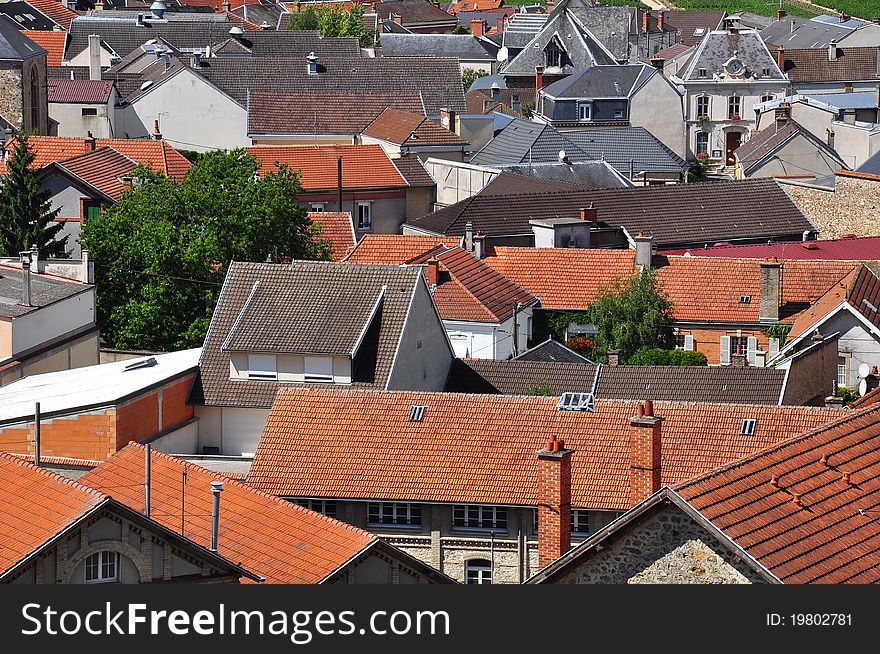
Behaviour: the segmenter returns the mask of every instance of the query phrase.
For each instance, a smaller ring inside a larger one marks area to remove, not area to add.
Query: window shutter
[[[693,351],[694,349],[694,339],[693,335],[684,335],[684,350]]]
[[[720,356],[719,360],[721,365],[726,365],[730,363],[730,336],[722,336],[720,339]]]
[[[756,358],[757,342],[757,337],[748,337],[747,342],[747,361],[749,365],[755,365]]]
[[[779,351],[779,338],[769,338],[769,354],[771,359],[777,355]]]

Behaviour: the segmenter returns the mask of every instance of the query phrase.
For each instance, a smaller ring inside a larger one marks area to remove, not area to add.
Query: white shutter
[[[720,339],[720,356],[719,360],[721,365],[728,365],[730,362],[730,336],[722,336]]]
[[[757,337],[748,337],[747,342],[747,360],[748,364],[753,366],[755,365],[757,345]]]
[[[694,339],[693,335],[684,335],[684,350],[693,351],[694,349]]]
[[[779,351],[779,338],[769,338],[769,354],[770,360],[777,355]]]

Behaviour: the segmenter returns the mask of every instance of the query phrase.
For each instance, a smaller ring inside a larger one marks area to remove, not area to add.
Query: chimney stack
[[[612,349],[607,351],[608,363],[609,366],[616,366],[620,365],[620,357],[621,351],[618,349]]]
[[[100,35],[92,34],[88,38],[88,42],[89,80],[101,80],[101,56]]]
[[[665,16],[666,10],[660,10],[658,13],[658,27],[661,31],[664,29],[665,25]]]
[[[428,285],[430,289],[436,288],[438,282],[439,262],[434,256],[428,259],[426,263],[425,274]]]
[[[829,41],[828,48],[828,57],[829,61],[834,61],[838,58],[837,49],[837,40],[833,39]]]
[[[399,25],[402,25],[402,15],[391,13],[390,15],[391,21]]]
[[[486,32],[486,20],[482,19],[472,19],[470,23],[470,28],[471,34],[475,37],[479,38],[483,36]]]
[[[20,258],[22,270],[22,304],[25,306],[32,306],[31,301],[31,273],[32,251],[30,250],[20,252]]]
[[[760,275],[759,279],[760,295],[759,320],[763,322],[778,322],[779,318],[780,292],[780,264],[774,256],[772,259],[766,259],[760,263]]]
[[[636,416],[630,417],[630,488],[629,503],[631,507],[636,505],[661,488],[661,425],[664,418],[654,416],[652,400],[646,400],[644,404],[639,403]]]
[[[162,134],[159,127],[159,120],[155,118],[154,123],[154,128],[153,139],[157,141],[162,140]]]
[[[96,0],[95,5],[95,11],[102,11],[105,9],[104,2],[103,0]],[[72,10],[75,11],[76,4],[74,2],[74,6]]]
[[[536,99],[536,109],[538,106],[538,99],[540,92],[543,87],[543,75],[544,67],[539,65],[535,67],[535,77]]]
[[[96,147],[96,140],[91,131],[87,131],[87,135],[84,140],[84,151],[87,153],[95,151]]]
[[[649,21],[651,14],[650,10],[644,10],[642,13],[642,31],[647,34],[649,30]]]
[[[778,130],[785,126],[789,121],[791,105],[783,100],[775,111],[775,117],[776,129]]]
[[[443,127],[456,134],[456,112],[453,110],[444,107],[440,109],[440,122]]]
[[[598,210],[594,207],[592,202],[590,202],[588,207],[580,209],[580,219],[587,222],[594,224],[598,223]]]
[[[211,490],[213,494],[213,500],[211,526],[211,543],[210,550],[217,553],[218,545],[219,517],[220,503],[220,493],[222,492],[223,482],[215,481],[211,483]]]
[[[191,67],[195,70],[201,70],[202,68],[201,60],[202,54],[201,50],[197,50],[192,53],[191,58]]]
[[[497,82],[493,82],[493,83],[490,89],[490,96],[491,100],[496,101],[500,100],[500,87]]]
[[[155,0],[150,7],[153,20],[162,20],[167,9],[166,3],[162,0]]]
[[[465,226],[464,249],[468,252],[473,252],[474,247],[473,244],[473,226],[472,222],[468,221]]]
[[[312,50],[307,56],[307,74],[313,76],[318,74],[317,65],[318,58],[316,54]]]
[[[650,268],[652,264],[652,252],[653,236],[646,236],[641,230],[634,239],[635,245],[635,265],[644,268]]]
[[[785,53],[784,46],[780,45],[777,51],[777,64],[781,72],[785,73]]]
[[[485,237],[478,231],[473,238],[473,257],[479,260],[484,258],[485,254]]]
[[[539,473],[538,536],[538,568],[544,568],[568,551],[571,547],[571,456],[574,451],[565,449],[564,442],[555,436],[551,436],[542,449],[537,451]]]

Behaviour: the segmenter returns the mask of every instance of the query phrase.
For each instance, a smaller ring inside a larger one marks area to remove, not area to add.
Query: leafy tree
[[[462,73],[462,84],[466,93],[475,80],[488,75],[487,71],[478,71],[474,69],[466,68]]]
[[[553,395],[551,386],[547,382],[543,382],[533,387],[526,388],[523,393],[524,395],[531,396],[549,396]]]
[[[279,262],[288,259],[329,259],[329,243],[315,239],[317,230],[295,199],[300,190],[299,173],[282,166],[259,175],[260,164],[243,149],[203,153],[179,184],[145,167],[135,171],[136,185],[124,194],[120,202],[97,218],[86,220],[82,233],[83,246],[97,259],[98,318],[104,342],[111,348],[165,350],[199,346],[203,341],[230,261]]]
[[[522,105],[521,109],[521,113],[525,118],[530,119],[534,112],[536,107],[535,102],[530,102]]]
[[[49,190],[40,191],[40,172],[32,166],[37,156],[30,147],[27,135],[20,135],[6,163],[7,173],[0,181],[0,246],[6,256],[16,256],[22,251],[30,249],[32,245],[36,245],[42,257],[68,257],[66,247],[69,236],[58,237],[63,227],[62,223],[51,224],[56,218],[60,209],[52,209]]]
[[[288,24],[287,30],[304,31],[318,31],[318,15],[310,5],[303,10],[298,3],[296,12],[293,12]]]
[[[453,29],[452,33],[457,35],[470,34],[470,30],[465,25],[459,24]]]
[[[342,37],[357,38],[361,47],[370,47],[374,45],[376,40],[376,32],[368,29],[364,22],[364,9],[362,4],[354,4],[350,10],[346,10],[340,6],[325,5],[316,11],[311,6],[294,12],[288,23],[288,30],[304,30],[313,31],[317,30],[322,38]]]
[[[649,348],[640,350],[630,357],[628,363],[631,365],[661,365],[684,366],[704,366],[708,365],[706,355],[700,352],[674,349],[670,350],[658,348]]]

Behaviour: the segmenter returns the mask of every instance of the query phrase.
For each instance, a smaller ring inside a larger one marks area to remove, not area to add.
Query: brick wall
[[[720,365],[720,340],[722,336],[737,336],[737,330],[720,328],[712,329],[694,329],[680,328],[678,333],[682,335],[692,335],[694,339],[694,349],[706,355],[708,365]],[[769,360],[769,337],[759,329],[741,329],[739,335],[743,337],[757,337],[758,349],[768,353]]]
[[[105,459],[116,451],[116,418],[114,408],[106,410],[79,414],[72,416],[41,420],[41,455],[101,460]],[[15,453],[34,455],[34,425],[31,421],[28,425],[15,425],[0,429],[0,449]]]
[[[117,410],[117,448],[120,449],[133,440],[141,440],[157,434],[161,430],[180,424],[193,417],[193,407],[185,403],[194,376],[190,375],[119,406]],[[159,423],[159,400],[160,390],[162,394],[162,425],[160,430]]]
[[[194,376],[191,375],[165,386],[163,392],[163,414],[162,429],[166,429],[180,424],[194,417],[194,411],[193,406],[188,404],[187,400]]]

